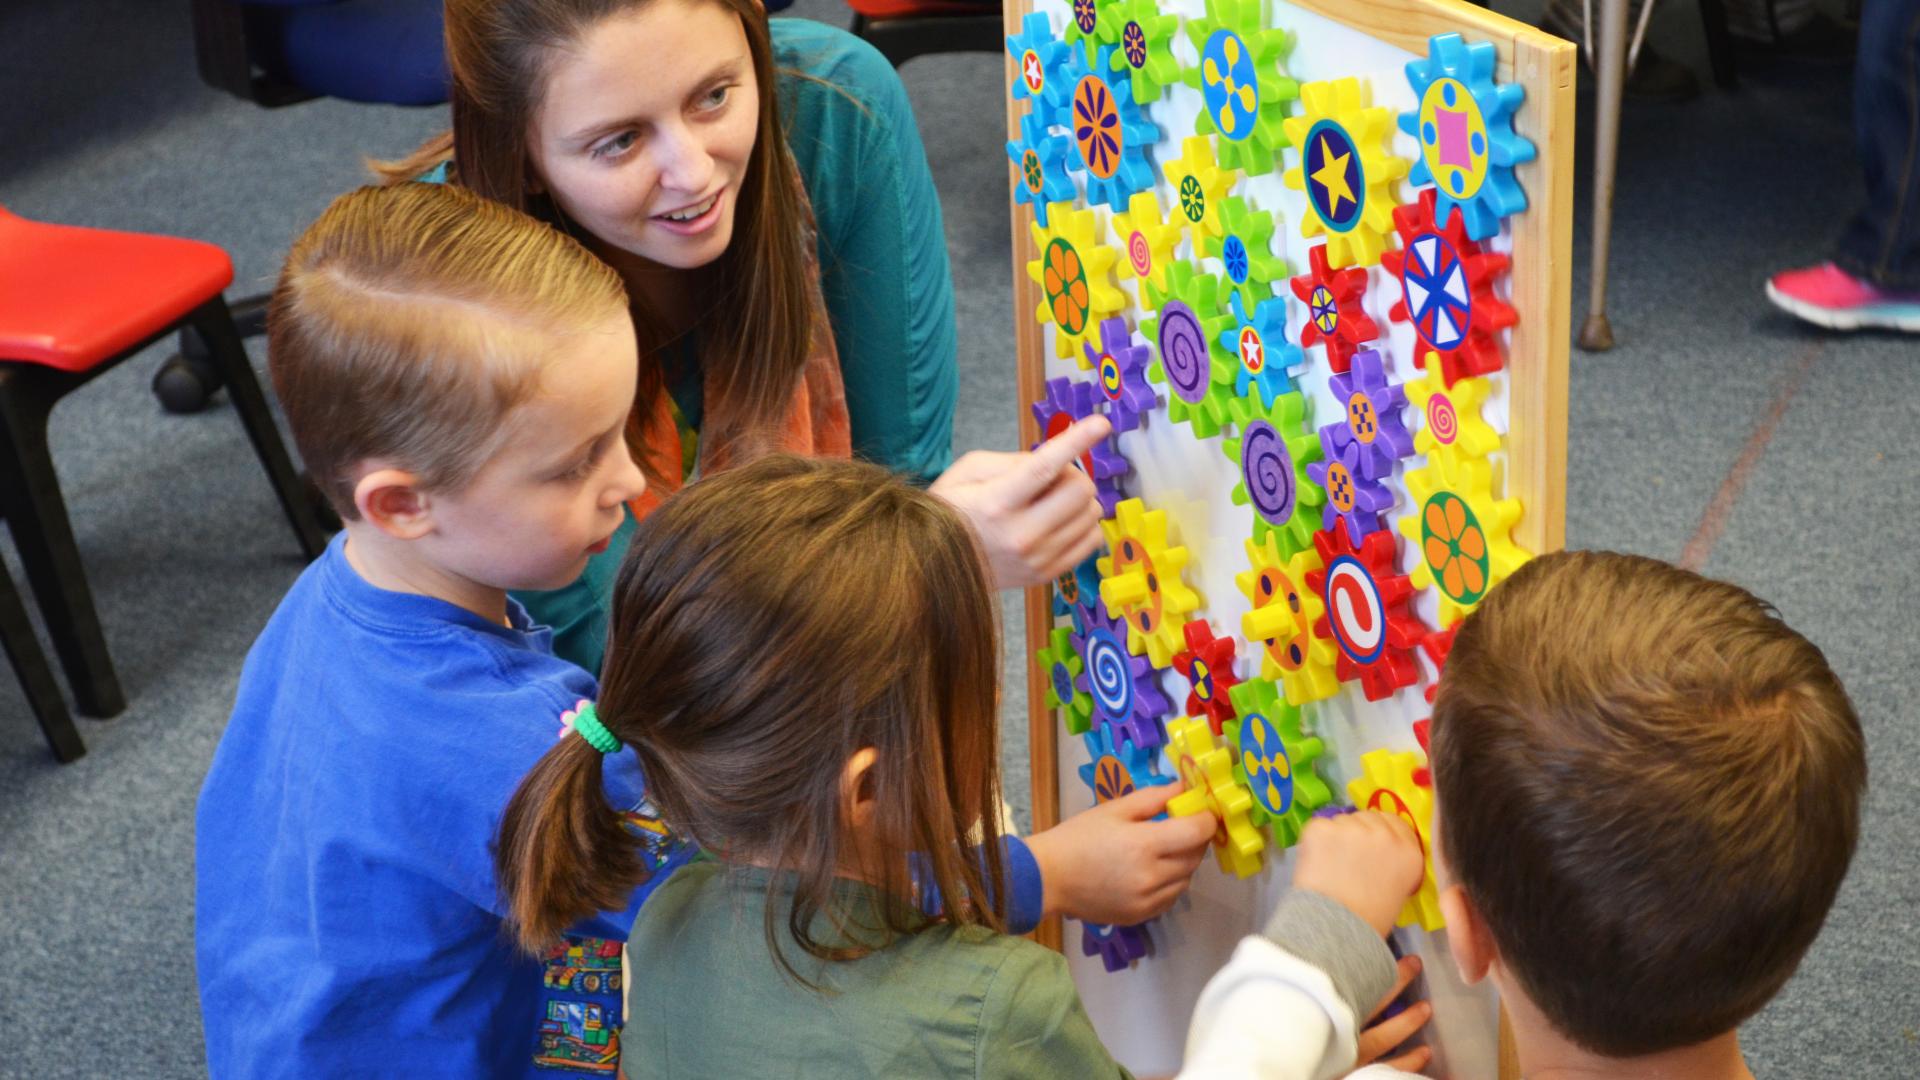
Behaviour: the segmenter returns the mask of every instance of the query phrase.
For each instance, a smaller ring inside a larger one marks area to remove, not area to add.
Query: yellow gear
[[[1499,448],[1499,434],[1481,415],[1481,407],[1491,392],[1492,386],[1485,378],[1461,378],[1450,388],[1446,387],[1438,356],[1429,350],[1425,364],[1426,375],[1405,385],[1408,400],[1418,412],[1422,425],[1414,436],[1414,449],[1431,461],[1438,457],[1463,458],[1484,458]]]
[[[1218,166],[1212,136],[1196,135],[1183,139],[1181,156],[1166,163],[1162,171],[1178,201],[1169,212],[1170,220],[1192,230],[1196,246],[1202,235],[1216,237],[1221,235],[1223,227],[1220,217],[1220,207],[1228,192],[1243,176],[1238,169],[1224,169]]]
[[[1407,471],[1405,481],[1414,512],[1398,521],[1398,530],[1411,541],[1420,556],[1409,578],[1414,588],[1434,587],[1439,594],[1438,621],[1444,631],[1476,608],[1487,592],[1531,557],[1512,542],[1510,532],[1523,511],[1519,499],[1494,499],[1491,488],[1491,466],[1487,459],[1435,455],[1424,468]]]
[[[1393,229],[1394,183],[1407,174],[1409,163],[1386,149],[1395,127],[1394,114],[1386,108],[1371,106],[1368,88],[1354,77],[1305,84],[1301,88],[1302,113],[1282,121],[1288,142],[1297,148],[1300,162],[1283,174],[1287,187],[1309,193],[1307,212],[1301,215],[1302,237],[1326,236],[1326,256],[1330,268],[1376,265]],[[1310,183],[1323,190],[1333,217],[1316,202]],[[1318,158],[1323,163],[1310,173],[1307,164]],[[1358,155],[1357,168],[1350,174],[1351,158]]]
[[[1162,216],[1157,196],[1151,190],[1133,194],[1126,212],[1112,215],[1110,224],[1122,256],[1118,263],[1125,274],[1141,280],[1143,284],[1160,295],[1166,291],[1168,268],[1173,260],[1173,251],[1180,240],[1183,227],[1178,219],[1170,221]],[[1146,299],[1149,293],[1142,291],[1141,298]]]
[[[1311,627],[1324,615],[1324,604],[1318,592],[1306,587],[1306,573],[1323,567],[1321,556],[1312,546],[1285,560],[1280,555],[1272,533],[1261,543],[1246,541],[1250,569],[1235,576],[1236,584],[1253,607],[1242,620],[1242,635],[1261,652],[1260,678],[1281,683],[1287,703],[1296,706],[1330,697],[1340,688],[1336,673],[1337,649],[1330,639],[1314,634]]]
[[[1055,356],[1074,360],[1082,370],[1092,367],[1082,347],[1089,337],[1096,337],[1100,321],[1125,309],[1127,298],[1111,281],[1111,270],[1120,253],[1098,242],[1099,231],[1094,209],[1076,209],[1070,201],[1049,204],[1047,226],[1029,222],[1039,258],[1026,264],[1030,278],[1041,287],[1042,297],[1035,319],[1056,327]]]
[[[1166,668],[1174,655],[1186,648],[1182,631],[1188,615],[1200,605],[1199,595],[1181,582],[1181,572],[1190,557],[1185,546],[1168,546],[1168,524],[1164,510],[1147,511],[1139,498],[1118,503],[1114,518],[1100,522],[1110,554],[1101,557],[1096,564],[1102,578],[1100,594],[1110,618],[1124,618],[1128,627],[1128,650],[1135,655],[1146,655],[1155,668]]]
[[[1254,805],[1253,793],[1235,777],[1233,752],[1229,746],[1218,744],[1206,717],[1190,717],[1167,722],[1168,752],[1186,789],[1167,803],[1168,812],[1175,817],[1210,813],[1215,819],[1214,851],[1221,871],[1243,879],[1261,870],[1267,841],[1249,817]]]
[[[1363,774],[1348,784],[1348,793],[1355,806],[1362,811],[1375,810],[1399,816],[1415,830],[1423,849],[1426,865],[1420,888],[1405,902],[1395,925],[1406,926],[1418,922],[1423,929],[1430,931],[1444,927],[1444,920],[1439,907],[1432,858],[1431,822],[1432,818],[1432,793],[1414,781],[1414,770],[1424,764],[1423,756],[1413,751],[1393,751],[1382,748],[1368,752],[1361,759]]]

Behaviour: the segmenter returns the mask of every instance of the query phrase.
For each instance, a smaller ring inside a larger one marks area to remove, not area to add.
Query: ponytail
[[[558,740],[523,779],[506,808],[494,852],[496,877],[507,908],[507,918],[522,949],[535,954],[557,941],[568,927],[599,912],[625,910],[636,888],[651,874],[639,853],[637,841],[623,826],[619,815],[607,801],[603,786],[603,753],[582,736],[570,734]]]
[[[454,154],[454,134],[450,129],[430,138],[414,151],[396,160],[365,159],[366,166],[377,177],[380,186],[390,186],[415,180],[443,164],[451,164]]]

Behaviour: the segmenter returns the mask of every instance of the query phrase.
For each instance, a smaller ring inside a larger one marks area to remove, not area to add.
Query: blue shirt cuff
[[[1042,918],[1044,898],[1042,875],[1037,861],[1024,841],[1018,837],[1006,834],[1003,839],[1003,851],[1008,877],[1010,902],[1007,913],[1008,931],[1013,934],[1028,934],[1038,928]]]

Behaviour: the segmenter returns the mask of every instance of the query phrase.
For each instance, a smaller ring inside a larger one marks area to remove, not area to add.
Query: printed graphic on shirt
[[[574,1073],[612,1075],[619,1069],[622,986],[621,942],[609,939],[570,936],[551,948],[543,960],[543,983],[547,993],[534,1061],[540,1068]]]
[[[633,810],[621,814],[621,822],[626,831],[640,841],[642,859],[650,871],[656,871],[687,849],[689,845],[669,831],[649,799],[644,797]]]

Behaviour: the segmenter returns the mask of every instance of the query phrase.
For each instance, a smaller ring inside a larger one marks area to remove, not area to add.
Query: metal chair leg
[[[86,747],[75,727],[46,658],[35,637],[25,608],[10,575],[0,565],[0,641],[17,675],[28,702],[56,759],[64,764],[85,755]]]
[[[112,717],[125,709],[125,697],[114,670],[74,538],[47,443],[47,416],[59,394],[59,374],[13,364],[0,382],[0,451],[16,465],[15,475],[0,482],[0,513],[7,518],[33,590],[80,711],[98,717]]]
[[[188,317],[207,345],[209,358],[218,369],[256,453],[269,479],[307,559],[317,558],[325,549],[328,539],[315,516],[313,506],[295,472],[235,326],[223,300],[216,296]]]

